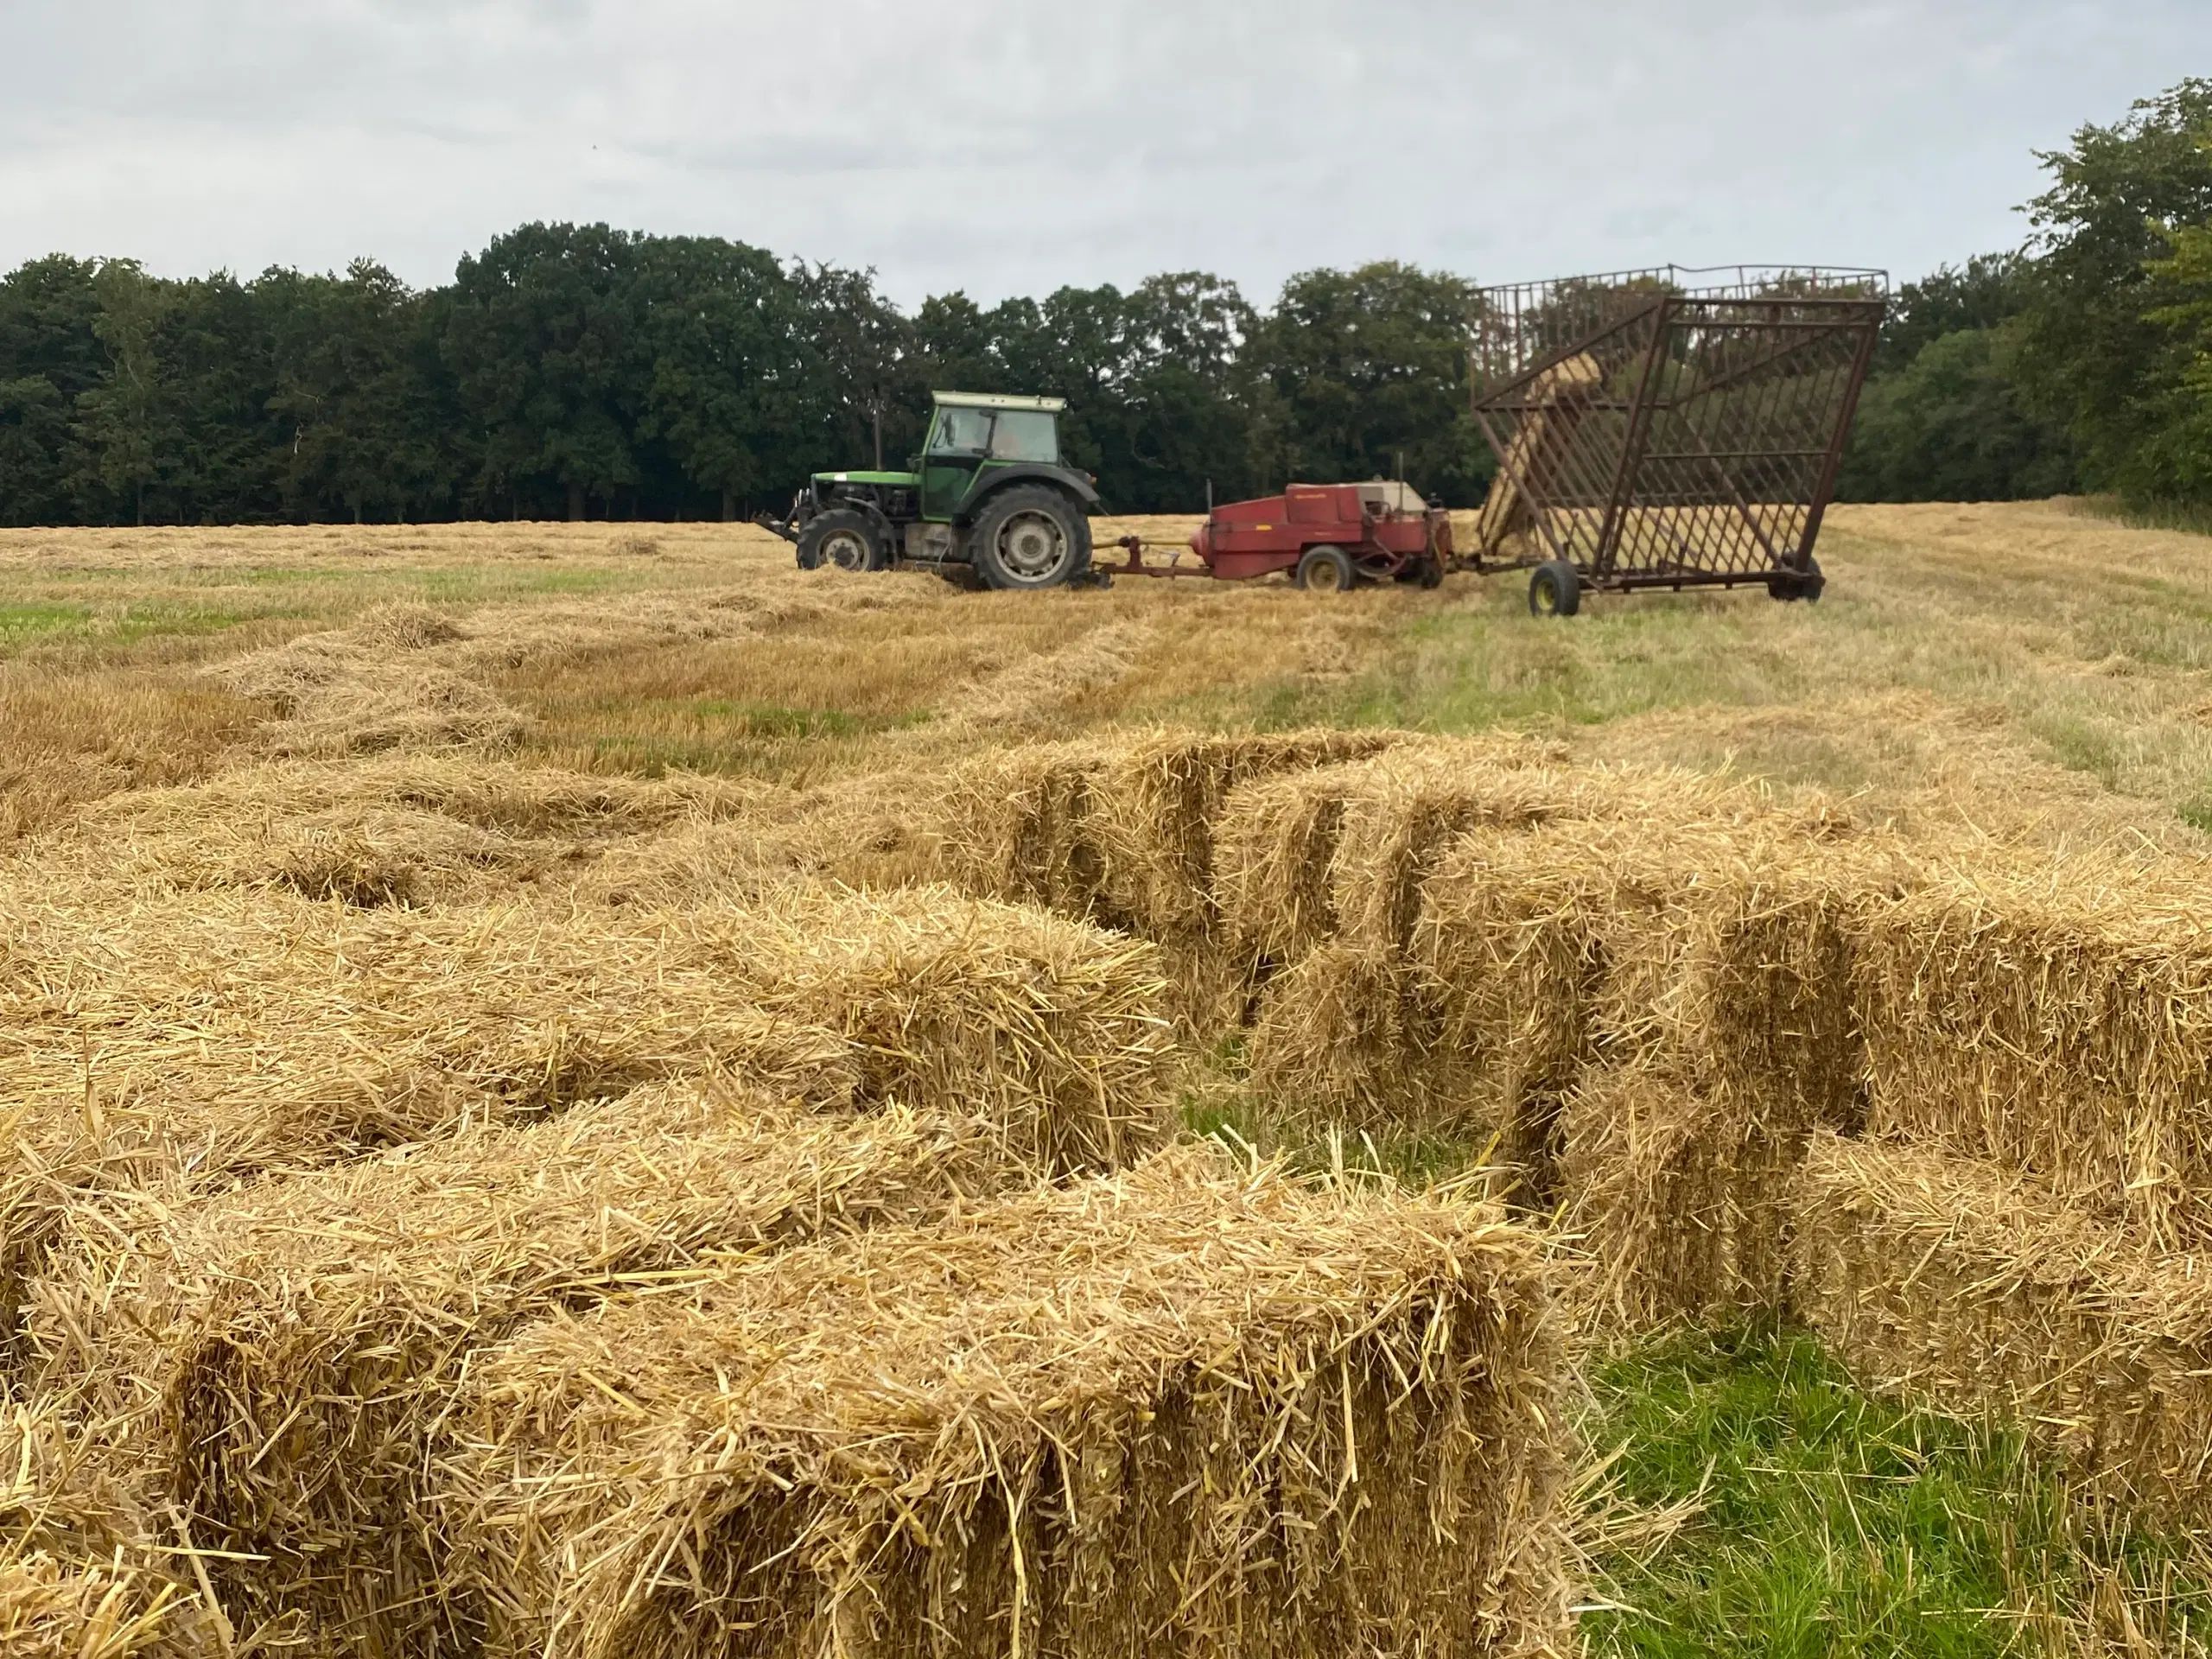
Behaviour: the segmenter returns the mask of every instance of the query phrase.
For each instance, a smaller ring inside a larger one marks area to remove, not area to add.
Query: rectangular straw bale
[[[1797,820],[1745,818],[1669,823],[1559,819],[1522,833],[1478,831],[1459,840],[1427,883],[1414,944],[1423,997],[1437,1009],[1432,1047],[1495,1078],[1502,1123],[1532,1122],[1511,1137],[1529,1142],[1589,1064],[1655,1058],[1692,1087],[1717,1097],[1765,1102],[1796,1120],[1842,1123],[1856,1119],[1862,1059],[1852,995],[1850,918],[1909,874],[1899,850],[1881,836],[1815,841]]]
[[[943,835],[946,870],[956,884],[982,896],[1046,906],[1071,916],[1122,926],[1128,919],[1101,911],[1106,854],[1097,834],[1096,797],[1119,752],[1109,741],[1084,739],[1055,743],[1027,744],[995,751],[957,770],[946,792]]]
[[[1143,1653],[1325,1656],[1552,1652],[1565,1637],[1560,1535],[1561,1363],[1541,1245],[1478,1209],[1376,1192],[1321,1191],[1188,1148],[1120,1176],[970,1210],[938,1229],[879,1231],[833,1250],[805,1246],[690,1292],[553,1319],[485,1359],[470,1380],[471,1443],[448,1469],[447,1498],[477,1541],[467,1569],[492,1615],[491,1656],[674,1659],[707,1654],[1081,1659]]]
[[[1021,1155],[1053,1172],[1116,1166],[1156,1145],[1172,1039],[1159,954],[1154,946],[1037,909],[972,899],[940,886],[869,896],[798,890],[752,909],[683,911],[661,918],[658,938],[679,964],[706,969],[765,1014],[823,1025],[855,1046],[867,1096],[958,1107],[992,1118]]]
[[[1148,936],[1160,940],[1211,939],[1215,929],[1212,895],[1214,830],[1230,791],[1244,782],[1381,753],[1403,739],[1397,732],[1315,729],[1279,734],[1205,734],[1166,732],[1135,739],[1118,754],[1096,804],[1105,857],[1105,887],[1110,898]]]
[[[1950,1414],[1997,1413],[2054,1446],[2094,1488],[2193,1523],[2202,1522],[2212,1490],[2212,1264],[2196,1253],[2171,1255],[2014,1170],[1926,1145],[1904,1145],[1817,1135],[1792,1192],[1791,1294],[1795,1309],[1869,1386],[1907,1392]]]
[[[2034,1174],[2063,1194],[2174,1245],[2212,1243],[2212,1106],[2205,1082],[2212,1064],[2212,906],[2205,903],[2202,861],[2170,858],[2147,867],[2091,855],[2029,861],[1992,856],[1870,913],[1856,943],[1866,1032],[1871,1122],[1884,1133],[1939,1141],[1969,1156],[1987,1156]]]
[[[1109,1165],[1152,1143],[1168,1036],[1153,947],[1039,912],[970,900],[938,888],[885,896],[796,894],[766,908],[708,906],[609,925],[603,914],[505,908],[450,917],[359,912],[244,894],[207,896],[197,907],[147,906],[109,928],[48,930],[0,1038],[0,1087],[12,1103],[13,1137],[0,1161],[0,1307],[11,1307],[67,1205],[82,1191],[157,1185],[176,1171],[204,1176],[334,1161],[382,1146],[441,1136],[472,1122],[525,1118],[663,1078],[730,1069],[818,1104],[945,1103],[993,1116],[1019,1154],[1054,1169]]]
[[[1808,1116],[1784,1096],[1746,1097],[1724,1083],[1694,1084],[1662,1062],[1636,1060],[1586,1071],[1560,1107],[1554,1135],[1562,1226],[1580,1239],[1598,1265],[1587,1285],[1598,1318],[1632,1332],[1681,1320],[1777,1312],[1783,1306],[1789,1189],[1815,1129]]]
[[[1518,822],[1548,814],[1571,785],[1547,764],[1563,758],[1558,747],[1522,739],[1453,740],[1408,737],[1377,756],[1270,776],[1236,786],[1227,795],[1214,834],[1214,895],[1228,948],[1256,969],[1287,967],[1337,933],[1344,920],[1338,890],[1345,886],[1355,920],[1380,903],[1385,933],[1391,920],[1408,921],[1419,877],[1413,868],[1419,856],[1446,842],[1456,830],[1483,821]],[[1366,897],[1377,888],[1388,888],[1388,899]],[[1394,879],[1377,879],[1385,865]]]
[[[164,1651],[189,1652],[182,1641],[199,1617],[190,1591],[180,1581],[182,1565],[159,1549],[151,1516],[134,1484],[58,1401],[43,1399],[0,1405],[0,1654],[126,1659],[165,1636]]]
[[[989,1122],[891,1111],[857,1119],[812,1116],[738,1088],[687,1084],[657,1086],[526,1128],[493,1127],[341,1169],[270,1180],[198,1205],[120,1204],[75,1219],[83,1236],[39,1288],[29,1316],[40,1383],[67,1397],[159,1476],[162,1497],[190,1515],[200,1545],[257,1558],[207,1564],[225,1609],[241,1629],[291,1618],[383,1656],[467,1649],[442,1599],[444,1545],[431,1524],[423,1481],[455,1389],[477,1353],[536,1316],[645,1287],[665,1288],[721,1260],[934,1215],[1032,1179]]]
[[[116,1564],[68,1563],[41,1552],[16,1553],[0,1550],[0,1651],[12,1659],[132,1659],[162,1646],[175,1621],[176,1591],[167,1585],[148,1595],[132,1570]]]

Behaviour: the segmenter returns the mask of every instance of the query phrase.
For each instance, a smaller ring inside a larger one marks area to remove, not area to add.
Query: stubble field
[[[2190,1538],[2212,1493],[2212,1316],[2200,1265],[2212,1211],[2212,542],[2054,504],[1836,509],[1817,607],[1745,593],[1591,600],[1573,621],[1535,621],[1511,577],[1323,598],[1272,583],[1140,582],[1034,595],[964,593],[927,575],[802,573],[765,531],[690,524],[0,531],[0,1647],[30,1655],[1020,1655],[1645,1652],[2195,1651],[2212,1582]]]

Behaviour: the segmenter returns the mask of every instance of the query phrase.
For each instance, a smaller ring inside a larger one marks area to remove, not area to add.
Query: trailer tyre
[[[1076,502],[1058,490],[1038,486],[1010,486],[988,499],[975,524],[970,540],[974,566],[990,587],[1001,589],[1053,588],[1082,580],[1090,569],[1092,545],[1089,520]]]
[[[1554,559],[1540,563],[1532,573],[1529,592],[1529,607],[1533,616],[1573,616],[1579,610],[1580,586],[1578,574],[1570,563]]]
[[[1768,579],[1768,590],[1771,598],[1783,601],[1805,601],[1809,603],[1817,603],[1824,588],[1824,577],[1816,559],[1808,558],[1806,571],[1802,574],[1777,575]]]
[[[1295,587],[1319,593],[1342,593],[1350,590],[1357,578],[1351,559],[1341,548],[1326,544],[1307,548],[1300,557],[1293,577]]]
[[[809,569],[829,568],[849,572],[880,571],[888,568],[889,554],[874,521],[865,513],[852,508],[838,508],[818,513],[798,532],[796,559],[800,568]]]

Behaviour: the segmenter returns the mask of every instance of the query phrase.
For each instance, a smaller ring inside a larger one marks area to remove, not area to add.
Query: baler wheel
[[[1339,547],[1324,544],[1308,548],[1300,557],[1294,576],[1294,586],[1318,593],[1340,593],[1348,591],[1355,584],[1356,574],[1351,557]]]

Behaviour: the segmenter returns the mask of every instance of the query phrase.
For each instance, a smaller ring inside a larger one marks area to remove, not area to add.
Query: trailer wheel
[[[1777,575],[1769,578],[1767,586],[1770,596],[1777,601],[1789,601],[1802,600],[1809,603],[1817,603],[1824,588],[1824,577],[1816,559],[1808,558],[1807,571],[1802,574]]]
[[[889,566],[888,554],[873,521],[866,514],[855,509],[840,508],[817,514],[798,534],[796,559],[801,569],[829,568],[849,572],[881,571]]]
[[[1580,588],[1579,576],[1573,567],[1564,561],[1552,560],[1537,565],[1532,574],[1529,592],[1529,607],[1532,614],[1538,616],[1573,616],[1579,610]]]
[[[1293,578],[1295,587],[1319,593],[1341,593],[1350,590],[1357,578],[1351,557],[1339,547],[1324,544],[1307,548],[1300,559]]]

